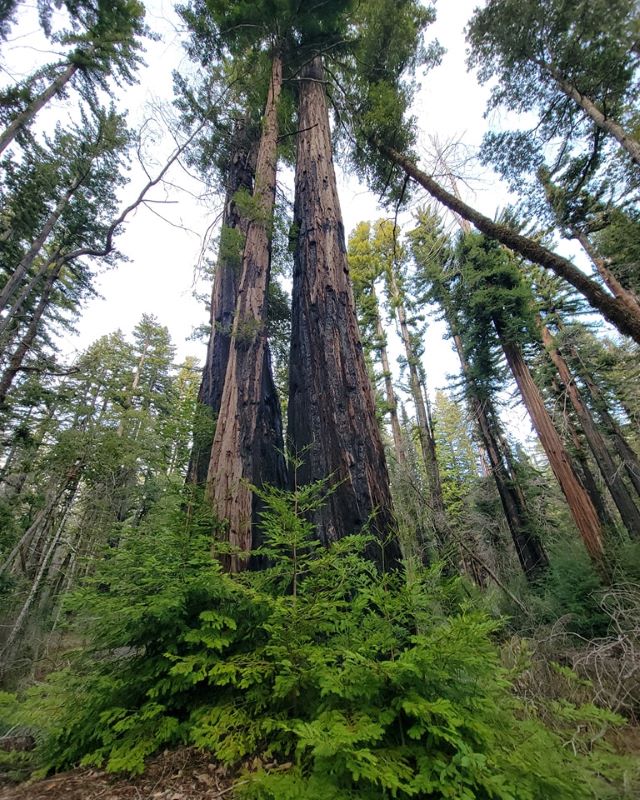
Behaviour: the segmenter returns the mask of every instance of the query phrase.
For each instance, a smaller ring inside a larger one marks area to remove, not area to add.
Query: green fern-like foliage
[[[56,676],[33,694],[27,708],[49,730],[45,753],[49,770],[81,762],[134,772],[142,770],[146,756],[163,747],[184,743],[200,746],[224,764],[261,763],[236,790],[252,800],[415,798],[470,800],[565,800],[598,796],[589,789],[595,779],[588,755],[578,755],[515,701],[493,640],[497,623],[466,605],[458,580],[443,580],[433,571],[381,575],[362,555],[368,538],[363,534],[322,549],[315,541],[309,515],[324,499],[326,484],[290,491],[262,490],[264,544],[259,553],[267,568],[230,577],[212,558],[192,507],[185,514],[180,497],[156,512],[143,528],[128,532],[73,604],[83,629],[92,631],[93,648],[66,673]]]

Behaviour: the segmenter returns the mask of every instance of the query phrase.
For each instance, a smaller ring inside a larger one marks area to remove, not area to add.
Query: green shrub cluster
[[[259,554],[271,565],[264,570],[233,576],[222,573],[190,511],[188,524],[178,499],[136,531],[129,531],[73,603],[82,628],[91,632],[92,647],[71,668],[30,693],[31,725],[46,726],[45,769],[60,769],[80,762],[118,771],[142,771],[145,758],[160,748],[185,743],[203,747],[224,764],[237,765],[250,760],[255,768],[237,793],[262,800],[418,798],[468,800],[556,800],[597,797],[589,757],[575,752],[516,701],[493,638],[498,623],[466,605],[460,581],[442,578],[436,570],[412,570],[410,575],[380,575],[361,554],[367,537],[352,537],[324,550],[314,542],[308,515],[323,499],[323,485],[288,492],[263,491],[265,543]]]

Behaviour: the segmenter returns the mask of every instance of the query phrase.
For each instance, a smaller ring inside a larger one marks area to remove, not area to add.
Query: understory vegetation
[[[39,744],[29,766],[43,773],[81,763],[134,773],[143,770],[145,758],[165,747],[186,744],[204,748],[223,764],[248,768],[237,796],[256,798],[377,798],[384,797],[527,798],[634,797],[640,780],[635,759],[617,752],[629,721],[611,709],[635,715],[639,696],[628,683],[614,687],[608,663],[608,684],[600,685],[583,677],[602,659],[617,660],[615,648],[634,647],[634,631],[625,625],[637,612],[637,591],[623,586],[598,590],[586,564],[575,565],[573,581],[541,587],[536,601],[552,619],[563,608],[574,613],[561,628],[551,626],[547,640],[516,635],[513,620],[490,613],[490,602],[462,577],[443,577],[441,564],[428,568],[409,562],[407,572],[382,574],[362,555],[367,535],[348,537],[326,549],[319,546],[306,515],[324,501],[326,484],[291,492],[263,491],[265,544],[256,554],[269,560],[268,568],[229,576],[211,554],[207,517],[185,509],[183,494],[168,495],[138,530],[123,530],[120,546],[106,557],[90,580],[67,601],[80,647],[66,656],[67,666],[27,692],[21,704],[7,694],[3,699],[3,724],[31,734]],[[592,642],[590,650],[566,646],[572,635],[584,635],[584,617],[614,638]],[[564,648],[548,644],[557,636],[566,637]],[[570,665],[569,657],[581,653],[583,663]]]

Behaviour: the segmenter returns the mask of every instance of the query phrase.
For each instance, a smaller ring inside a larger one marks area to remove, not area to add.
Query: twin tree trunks
[[[388,475],[381,438],[376,421],[374,400],[358,331],[347,262],[346,246],[334,172],[322,61],[318,56],[302,70],[300,78],[294,221],[298,236],[294,262],[292,331],[288,433],[290,451],[302,462],[292,479],[296,486],[328,478],[333,491],[314,517],[319,539],[326,544],[362,530],[367,523],[376,540],[369,545],[367,555],[385,569],[400,563],[401,551],[394,530]],[[225,523],[224,535],[232,551],[222,559],[229,570],[237,571],[249,565],[248,551],[260,544],[259,504],[248,485],[285,485],[286,479],[278,400],[272,376],[267,338],[267,293],[270,273],[271,227],[275,197],[278,129],[277,108],[282,85],[282,61],[275,56],[257,158],[251,218],[246,221],[244,249],[230,337],[225,338],[225,319],[216,327],[217,313],[225,304],[225,279],[221,273],[214,291],[212,312],[213,330],[199,398],[215,412],[212,369],[219,375],[225,358],[224,378],[207,475],[207,493],[217,517]],[[194,483],[202,481],[202,453],[195,451],[189,475]],[[229,283],[227,298],[234,290]]]

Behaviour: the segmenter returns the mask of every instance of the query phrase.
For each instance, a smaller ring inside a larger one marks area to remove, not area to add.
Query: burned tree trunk
[[[273,380],[267,337],[267,295],[270,273],[272,215],[275,201],[278,128],[277,110],[282,84],[282,60],[275,55],[257,159],[253,214],[248,224],[226,373],[207,478],[207,493],[218,518],[226,527],[226,536],[234,552],[224,561],[232,572],[248,566],[248,552],[253,548],[257,508],[249,484],[269,483],[282,486],[286,480],[279,404]]]
[[[293,310],[288,417],[289,441],[294,454],[304,461],[296,476],[301,484],[329,478],[334,490],[325,506],[314,515],[320,540],[325,544],[361,530],[373,514],[371,526],[378,541],[368,547],[368,555],[384,568],[397,564],[401,555],[395,532],[387,470],[380,434],[376,425],[374,398],[357,326],[352,288],[349,277],[343,226],[335,179],[322,61],[318,56],[302,69],[299,92],[299,127],[295,181],[294,223],[298,232],[295,252],[292,303]]]
[[[234,129],[233,137],[235,149],[230,158],[227,171],[225,200],[217,261],[212,290],[210,316],[211,327],[198,397],[193,437],[193,442],[186,482],[203,486],[206,482],[215,428],[215,422],[219,413],[231,342],[231,335],[238,294],[239,273],[242,261],[242,251],[249,221],[241,215],[235,199],[238,191],[252,192],[254,179],[257,144],[256,132],[241,124]]]

